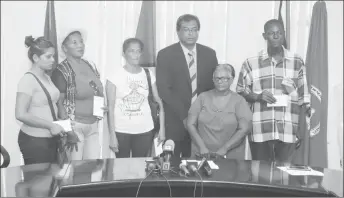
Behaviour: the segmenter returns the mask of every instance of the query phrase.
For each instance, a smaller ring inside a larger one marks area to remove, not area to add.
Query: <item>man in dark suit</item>
[[[162,98],[165,112],[165,129],[166,139],[172,139],[175,143],[174,156],[190,157],[191,153],[191,140],[185,126],[188,111],[192,103],[200,93],[212,89],[214,86],[212,80],[212,74],[218,63],[215,50],[200,44],[196,44],[200,28],[200,22],[197,16],[186,14],[179,17],[176,25],[176,29],[180,42],[171,45],[159,51],[157,57],[156,78],[156,82],[159,94]]]

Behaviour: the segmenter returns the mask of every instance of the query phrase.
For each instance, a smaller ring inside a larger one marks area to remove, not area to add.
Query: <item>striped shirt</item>
[[[258,101],[251,104],[251,109],[253,113],[253,129],[249,137],[252,142],[263,142],[271,140],[279,140],[288,143],[295,143],[297,139],[296,134],[298,131],[298,126],[299,116],[301,109],[301,105],[310,103],[310,97],[307,84],[306,75],[306,69],[302,59],[296,55],[283,48],[284,52],[283,58],[278,62],[268,56],[267,50],[262,50],[256,57],[248,58],[243,64],[240,72],[236,90],[240,94],[244,93],[248,94],[252,92],[258,94],[265,90],[269,91],[274,95],[286,95],[288,99],[287,106],[273,107],[268,107],[267,103]],[[287,78],[292,80],[294,84],[294,89],[291,91],[287,91],[282,85],[283,78]]]

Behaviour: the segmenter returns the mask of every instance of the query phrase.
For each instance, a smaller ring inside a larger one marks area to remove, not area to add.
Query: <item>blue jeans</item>
[[[57,143],[58,143],[56,138],[38,137],[31,136],[27,134],[20,130],[18,137],[18,142],[20,150],[23,156],[25,165],[40,163],[57,163]]]

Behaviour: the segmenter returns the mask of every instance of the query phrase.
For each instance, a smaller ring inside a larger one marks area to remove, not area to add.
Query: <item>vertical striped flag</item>
[[[144,67],[154,67],[153,71],[155,71],[156,61],[156,55],[155,57],[156,49],[156,39],[155,32],[156,28],[155,17],[155,1],[142,1],[141,9],[137,28],[136,35],[135,37],[139,39],[143,42],[144,46],[143,53],[140,59],[140,65]],[[151,156],[155,156],[155,147],[153,142],[151,149],[151,150],[148,155]]]
[[[143,54],[142,55],[140,60],[140,64],[144,67],[154,67],[155,65],[156,56],[155,55],[156,51],[155,26],[156,28],[155,19],[155,1],[142,1],[141,11],[140,13],[139,20],[136,33],[136,38],[140,39],[144,44]]]
[[[46,14],[44,30],[44,37],[45,39],[50,41],[54,44],[55,48],[55,53],[54,57],[55,61],[55,64],[52,70],[53,71],[56,67],[58,63],[58,49],[57,42],[56,23],[55,16],[54,1],[47,1]]]
[[[307,165],[323,167],[327,167],[327,121],[328,99],[328,44],[327,21],[327,14],[326,3],[323,1],[317,1],[313,7],[308,44],[306,62],[307,76],[311,98],[311,117],[307,121],[307,128],[305,136],[305,144],[304,163]]]
[[[285,30],[285,39],[283,45],[286,49],[290,49],[289,48],[288,44],[290,43],[289,40],[290,40],[289,37],[289,22],[290,18],[289,11],[290,3],[291,2],[287,1],[280,0],[278,16],[278,19],[282,24]],[[285,20],[286,23],[284,23],[284,21]],[[282,19],[284,18],[284,20]]]

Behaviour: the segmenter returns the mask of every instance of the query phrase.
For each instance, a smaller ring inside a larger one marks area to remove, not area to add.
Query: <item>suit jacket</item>
[[[191,83],[187,62],[180,43],[178,42],[167,47],[159,51],[157,57],[156,78],[156,82],[159,94],[163,101],[165,112],[165,125],[166,139],[180,140],[184,139],[184,136],[188,134],[182,122],[187,116],[191,103],[192,92]],[[203,92],[214,88],[212,77],[213,72],[218,63],[215,50],[200,44],[196,44],[197,56],[197,91],[198,95]]]

